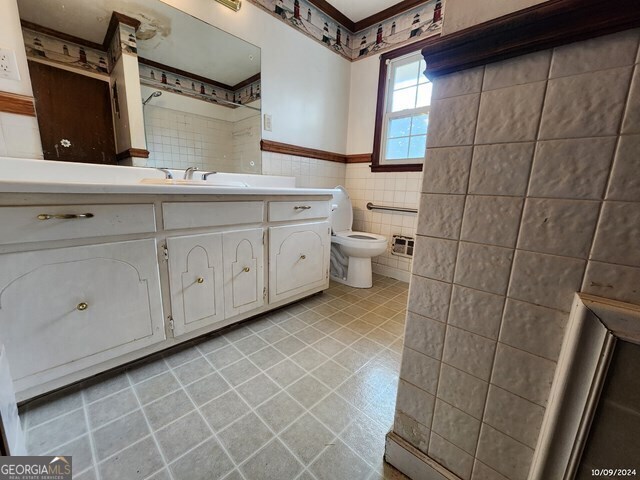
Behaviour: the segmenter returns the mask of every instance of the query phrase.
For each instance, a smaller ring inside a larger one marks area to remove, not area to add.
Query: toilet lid
[[[334,189],[333,195],[331,220],[333,232],[343,232],[351,229],[353,224],[353,211],[350,198],[346,190],[341,186],[339,186]]]

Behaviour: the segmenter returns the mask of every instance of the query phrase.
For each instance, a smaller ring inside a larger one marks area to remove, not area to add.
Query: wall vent
[[[391,251],[392,255],[410,258],[414,257],[413,256],[414,246],[415,240],[413,237],[409,237],[400,235],[393,235],[392,240],[392,247]]]

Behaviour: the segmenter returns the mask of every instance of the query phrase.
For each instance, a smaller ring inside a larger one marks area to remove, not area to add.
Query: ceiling
[[[355,23],[394,5],[401,2],[399,0],[326,0]]]
[[[107,30],[112,12],[116,11],[140,20],[141,25],[138,31],[138,48],[139,56],[229,85],[235,85],[260,72],[260,49],[215,27],[194,18],[157,0],[17,0],[22,19],[86,40],[102,44]]]

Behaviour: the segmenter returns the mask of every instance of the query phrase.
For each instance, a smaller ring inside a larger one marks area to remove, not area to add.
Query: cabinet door
[[[169,238],[167,242],[169,261],[170,288],[172,312],[174,323],[174,334],[178,336],[216,323],[224,319],[222,257],[222,234],[204,234]]]
[[[0,335],[4,340],[17,391],[22,390],[159,342],[165,339],[164,326],[155,240],[136,241],[0,255]]]
[[[264,283],[264,273],[263,266],[264,260],[263,229],[251,229],[241,231],[225,232],[223,236],[224,288],[225,292],[225,314],[227,318],[261,307],[264,303],[263,291]]]
[[[328,222],[305,224],[270,228],[269,300],[273,303],[307,291],[328,285],[328,275],[330,244],[330,228]]]

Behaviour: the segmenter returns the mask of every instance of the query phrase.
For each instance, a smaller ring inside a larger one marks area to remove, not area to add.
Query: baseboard
[[[392,431],[386,435],[385,458],[386,462],[390,464],[412,480],[460,480],[460,478],[446,469],[422,452],[411,445]]]
[[[408,283],[409,283],[411,275],[409,271],[399,269],[392,267],[387,266],[380,264],[372,263],[372,271],[375,273]]]

